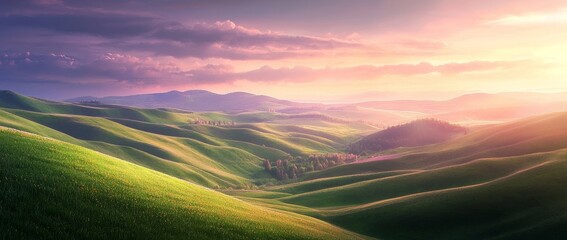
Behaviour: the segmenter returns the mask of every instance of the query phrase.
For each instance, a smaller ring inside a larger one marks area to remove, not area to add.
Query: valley
[[[4,91],[0,95],[0,123],[4,148],[3,161],[8,167],[23,163],[13,161],[18,154],[32,154],[45,151],[44,147],[33,147],[31,152],[23,152],[25,144],[39,145],[40,136],[48,138],[45,149],[61,149],[54,152],[68,151],[72,156],[57,160],[60,155],[39,155],[51,169],[51,160],[66,161],[89,174],[105,174],[104,179],[114,179],[114,185],[138,195],[155,185],[163,192],[155,196],[169,202],[168,209],[185,204],[203,204],[190,202],[208,195],[219,204],[241,200],[246,207],[278,212],[296,224],[305,221],[318,226],[297,233],[299,238],[322,238],[319,224],[332,223],[326,227],[346,235],[332,235],[340,239],[364,238],[393,239],[421,238],[452,239],[457,235],[462,239],[492,238],[497,239],[515,239],[525,236],[541,237],[565,223],[566,217],[555,213],[567,210],[567,195],[562,191],[563,173],[567,157],[567,113],[553,113],[480,127],[462,127],[431,120],[417,121],[383,130],[376,126],[362,122],[336,119],[322,114],[291,114],[272,112],[245,112],[241,113],[201,112],[167,109],[146,109],[112,105],[73,104],[47,101]],[[373,148],[351,160],[345,154],[354,146],[377,146],[383,143],[399,144],[383,150]],[[3,166],[8,182],[1,183],[6,191],[15,191],[11,187],[22,176]],[[141,172],[119,177],[114,170],[93,158]],[[62,189],[56,179],[45,193],[46,200],[54,196],[50,191],[76,191]],[[52,171],[62,171],[71,179],[77,179],[73,168],[56,168]],[[81,167],[77,161],[90,161],[97,166],[93,169]],[[180,194],[180,185],[186,185],[197,192]],[[19,234],[20,226],[10,226],[10,234]],[[116,201],[107,188],[105,201]],[[362,145],[358,142],[374,135],[373,140]],[[172,212],[170,217],[181,217],[184,212]],[[35,184],[21,186],[33,192]],[[30,237],[40,232],[24,230]],[[37,228],[49,231],[50,225],[42,225]],[[202,205],[201,209],[210,209],[219,207]],[[452,231],[443,231],[450,222]],[[131,228],[122,234],[135,234]],[[435,136],[419,141],[420,136]],[[198,186],[217,189],[205,191]],[[274,238],[284,233],[271,233]],[[77,196],[83,198],[87,196],[79,192]],[[218,228],[236,225],[222,224]],[[135,184],[149,185],[142,188]]]
[[[0,240],[183,240],[567,240],[567,44],[567,0],[534,1],[396,0],[229,1],[225,0],[110,0],[88,1],[66,0],[0,0]]]

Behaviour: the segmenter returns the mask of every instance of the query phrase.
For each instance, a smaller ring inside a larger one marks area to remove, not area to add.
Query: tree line
[[[275,178],[279,180],[283,180],[296,179],[302,176],[306,173],[314,171],[318,171],[326,169],[330,167],[341,165],[347,163],[355,162],[358,158],[358,156],[354,154],[342,153],[335,153],[331,154],[315,154],[304,157],[300,156],[289,158],[291,159],[276,160],[272,162],[268,160],[264,160],[263,164],[265,171],[271,174]]]
[[[203,125],[220,126],[234,126],[235,124],[235,122],[234,121],[218,120],[209,120],[197,119],[193,121],[190,123],[197,125]]]

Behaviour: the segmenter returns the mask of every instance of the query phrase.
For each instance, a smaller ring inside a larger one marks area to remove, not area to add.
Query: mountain
[[[365,137],[349,146],[349,151],[356,154],[377,152],[402,147],[414,147],[444,142],[458,136],[462,136],[467,133],[467,129],[463,127],[439,120],[431,119],[421,119],[400,125],[391,127]]]
[[[468,94],[447,100],[405,100],[383,101],[375,101],[356,103],[352,105],[377,109],[394,110],[415,111],[431,113],[440,113],[466,109],[491,108],[502,107],[506,106],[539,103],[567,102],[567,93],[541,93],[519,92],[511,92],[509,93],[480,93]]]
[[[379,110],[386,110],[402,112],[415,112],[423,114],[424,116],[467,125],[476,125],[488,123],[501,122],[509,121],[531,116],[560,111],[567,111],[567,93],[541,93],[519,92],[513,92],[509,93],[496,93],[494,94],[482,93],[469,94],[443,101],[419,100],[379,101],[357,103],[352,105],[355,106]]]
[[[434,118],[469,126],[491,123],[499,123],[536,115],[559,111],[567,111],[567,93],[540,93],[518,92],[489,94],[485,93],[469,94],[447,100],[410,100],[376,101],[347,104],[327,104],[301,103],[277,99],[272,97],[241,92],[218,94],[202,90],[190,90],[185,92],[175,91],[161,93],[95,98],[97,97],[83,97],[66,100],[71,103],[82,103],[86,105],[104,104],[146,108],[161,108],[178,109],[188,111],[206,112],[215,111],[229,113],[239,113],[255,111],[274,111],[286,114],[323,114],[332,117],[365,122],[384,127],[423,118]]]
[[[0,198],[0,235],[6,239],[209,239],[362,239],[358,235],[313,218],[253,205],[209,189],[175,178],[75,145],[11,129],[0,127]]]
[[[66,100],[66,102],[78,103],[91,101],[106,104],[140,107],[143,108],[173,108],[191,111],[197,111],[201,112],[208,111],[233,112],[258,111],[266,111],[291,107],[315,105],[316,104],[305,104],[282,100],[262,95],[258,95],[242,92],[236,92],[225,94],[218,94],[203,90],[190,90],[185,92],[173,91],[162,93],[145,94],[126,96],[114,96],[98,98],[94,97],[82,97]]]

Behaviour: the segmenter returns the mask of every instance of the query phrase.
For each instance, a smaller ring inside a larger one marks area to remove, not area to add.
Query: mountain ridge
[[[66,100],[64,102],[79,103],[89,101],[95,101],[104,104],[111,104],[131,106],[146,108],[174,108],[191,111],[208,112],[212,111],[229,112],[262,111],[271,111],[284,108],[303,106],[311,106],[317,104],[307,104],[284,100],[264,95],[258,95],[245,92],[233,92],[224,94],[220,94],[204,90],[188,90],[186,91],[172,91],[160,93],[140,94],[124,96],[93,97],[91,96],[74,98]]]

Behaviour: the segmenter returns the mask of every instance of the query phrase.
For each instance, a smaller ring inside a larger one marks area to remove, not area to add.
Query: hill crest
[[[382,151],[402,147],[413,147],[427,145],[444,142],[457,136],[466,134],[469,131],[464,127],[447,122],[435,119],[428,118],[413,121],[405,124],[389,127],[383,130],[367,136],[349,146],[349,151],[356,154]]]

